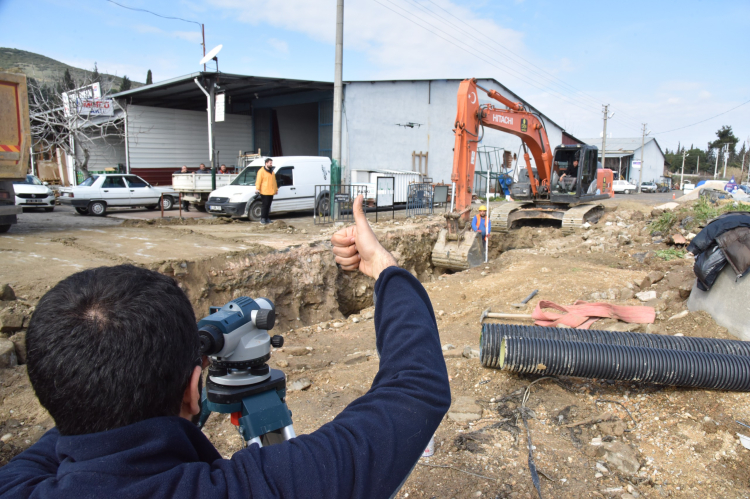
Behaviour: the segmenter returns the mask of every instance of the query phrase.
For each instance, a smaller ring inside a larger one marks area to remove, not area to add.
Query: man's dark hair
[[[28,375],[41,404],[49,411],[62,435],[74,435],[99,432],[129,425],[149,418],[179,415],[184,392],[200,356],[196,320],[190,301],[173,279],[158,273],[130,265],[85,270],[64,279],[42,297],[30,321],[26,337],[28,353]]]
[[[266,158],[265,161],[264,165],[265,164],[267,165],[268,163],[273,161],[273,159],[271,158]]]

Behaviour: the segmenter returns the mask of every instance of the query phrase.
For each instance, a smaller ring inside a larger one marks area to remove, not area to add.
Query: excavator
[[[455,123],[455,140],[452,177],[454,210],[446,214],[446,228],[442,229],[432,253],[433,266],[456,270],[463,270],[480,265],[484,260],[481,238],[470,227],[471,208],[478,143],[482,140],[485,127],[509,133],[521,138],[526,166],[513,190],[515,201],[504,203],[490,213],[492,232],[506,232],[528,220],[545,220],[560,221],[563,232],[569,233],[587,223],[596,223],[605,211],[603,205],[595,202],[613,197],[613,171],[599,167],[597,147],[583,144],[559,145],[552,151],[544,122],[538,114],[529,110],[520,102],[514,102],[494,90],[482,88],[474,78],[460,82],[457,98],[457,113]],[[505,106],[501,109],[492,104],[479,104],[479,90]]]

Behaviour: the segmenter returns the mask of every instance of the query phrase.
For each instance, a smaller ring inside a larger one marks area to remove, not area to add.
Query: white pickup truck
[[[173,178],[172,187],[174,191],[182,193],[182,199],[200,208],[204,206],[213,190],[212,185],[212,177],[211,173],[192,173],[177,173],[173,174]],[[229,185],[237,178],[238,174],[222,174],[216,173],[216,189]]]

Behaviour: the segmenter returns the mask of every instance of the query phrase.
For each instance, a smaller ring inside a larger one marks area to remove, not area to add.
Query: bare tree
[[[97,72],[95,77],[88,75],[83,80],[61,81],[52,86],[43,84],[32,78],[28,78],[28,89],[31,124],[31,133],[35,148],[44,153],[54,153],[58,148],[74,159],[76,170],[81,172],[86,179],[90,177],[88,165],[92,149],[98,141],[109,143],[114,138],[122,140],[125,134],[124,129],[125,113],[114,99],[109,98],[113,91],[113,78]],[[92,106],[102,103],[122,111],[109,116],[92,111]],[[98,83],[102,97],[93,99],[91,84]]]

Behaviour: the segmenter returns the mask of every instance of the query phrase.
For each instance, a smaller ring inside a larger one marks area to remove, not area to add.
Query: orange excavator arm
[[[476,84],[476,79],[467,79],[460,83],[457,99],[457,114],[455,124],[455,138],[453,168],[451,179],[455,184],[455,197],[456,211],[462,211],[471,205],[478,142],[480,138],[480,125],[509,133],[521,138],[525,151],[524,155],[534,198],[544,189],[548,192],[552,169],[552,155],[547,134],[543,124],[538,116],[527,111],[521,103],[511,101],[494,90],[486,90]],[[478,89],[482,90],[490,97],[505,105],[508,109],[497,109],[491,105],[479,105]],[[537,169],[538,181],[533,174],[529,152],[534,159]]]

